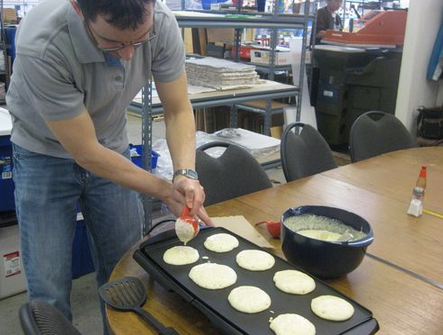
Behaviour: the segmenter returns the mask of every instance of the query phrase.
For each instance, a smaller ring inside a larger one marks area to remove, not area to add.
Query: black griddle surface
[[[274,274],[278,271],[290,269],[301,270],[281,258],[274,256],[276,262],[273,268],[265,271],[255,272],[240,268],[235,261],[237,255],[241,250],[252,249],[263,250],[262,248],[224,228],[219,227],[215,228],[202,229],[197,237],[190,241],[188,245],[198,250],[201,258],[195,263],[182,266],[175,266],[167,264],[163,261],[163,255],[166,250],[174,246],[183,244],[170,232],[147,241],[135,252],[134,257],[139,264],[158,281],[164,286],[173,290],[195,306],[208,316],[217,328],[226,334],[275,335],[269,327],[269,319],[285,313],[296,313],[306,318],[316,326],[316,335],[329,335],[355,333],[362,335],[374,333],[378,328],[377,321],[373,319],[370,311],[337,291],[315,277],[311,276],[315,281],[316,287],[314,291],[305,295],[294,295],[283,292],[276,288],[273,281]],[[187,276],[193,266],[204,263],[208,261],[229,266],[236,271],[238,278],[235,284],[227,288],[219,290],[210,290],[199,287]],[[271,307],[264,311],[254,314],[248,314],[236,311],[229,303],[227,297],[232,289],[244,285],[257,286],[266,292],[271,298]],[[310,305],[313,298],[326,294],[338,296],[351,303],[355,309],[355,313],[351,319],[340,322],[329,321],[320,318],[311,311]],[[239,241],[239,247],[227,253],[218,253],[207,250],[203,244],[207,237],[218,233],[227,233],[236,237]],[[372,323],[377,326],[362,327],[373,331],[360,332],[355,328],[366,323]],[[206,255],[207,259],[203,259]]]

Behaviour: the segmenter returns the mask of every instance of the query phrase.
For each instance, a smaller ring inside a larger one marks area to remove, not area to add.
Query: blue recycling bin
[[[92,272],[95,270],[94,264],[92,259],[91,250],[89,245],[86,225],[83,219],[76,222],[77,224],[73,243],[72,258],[72,275],[73,279],[75,279]]]
[[[6,27],[4,28],[6,37],[6,42],[8,46],[7,51],[7,55],[11,57],[12,63],[14,62],[16,54],[15,41],[16,31],[16,27]]]
[[[206,10],[210,10],[211,8],[211,3],[217,3],[217,0],[202,0],[202,8]]]
[[[0,107],[0,212],[15,211],[14,190],[13,176],[12,145],[10,139],[12,125],[8,111]]]
[[[142,168],[143,168],[143,146],[141,145],[136,145],[130,144],[131,154],[131,161],[138,166]],[[151,150],[151,167],[153,171],[156,168],[159,155],[159,153],[158,153],[152,149]]]

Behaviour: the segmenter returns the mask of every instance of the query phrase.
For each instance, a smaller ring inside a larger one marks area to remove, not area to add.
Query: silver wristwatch
[[[179,169],[175,171],[173,175],[173,180],[178,176],[184,176],[187,178],[195,180],[198,180],[198,174],[195,170],[191,169]]]

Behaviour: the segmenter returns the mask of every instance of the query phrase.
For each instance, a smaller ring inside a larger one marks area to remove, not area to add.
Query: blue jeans
[[[72,248],[76,225],[77,203],[80,205],[86,224],[95,266],[98,287],[106,282],[116,264],[125,252],[141,238],[142,208],[137,193],[96,176],[76,164],[74,160],[58,158],[35,153],[13,144],[13,154],[16,210],[20,229],[22,257],[28,285],[28,296],[30,300],[39,299],[55,305],[71,321],[70,294],[72,283]],[[129,150],[125,155],[129,158]]]

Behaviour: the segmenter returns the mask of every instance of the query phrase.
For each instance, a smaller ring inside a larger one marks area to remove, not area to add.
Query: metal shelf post
[[[142,143],[143,153],[142,158],[143,162],[143,166],[147,171],[152,171],[152,100],[152,82],[150,79],[149,81],[142,90]],[[141,193],[141,197],[144,211],[144,223],[142,229],[144,237],[151,227],[152,223],[152,197]]]

